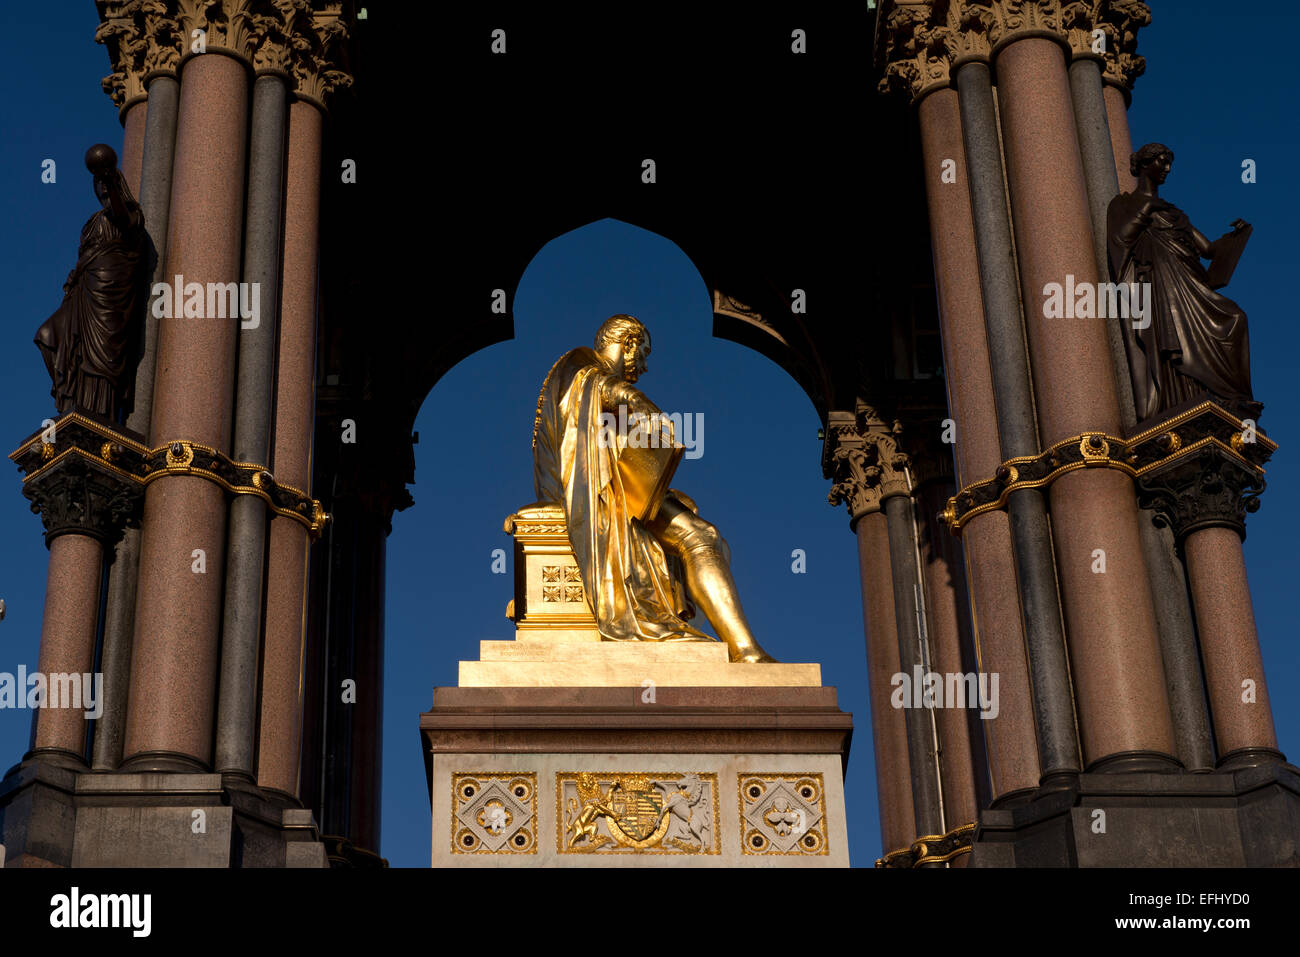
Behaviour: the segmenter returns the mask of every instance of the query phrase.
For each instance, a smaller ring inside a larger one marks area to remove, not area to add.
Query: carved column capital
[[[119,432],[78,412],[63,414],[48,430],[34,433],[10,457],[24,474],[22,493],[29,501],[31,510],[41,516],[47,547],[54,538],[64,534],[78,534],[96,538],[110,551],[120,539],[125,528],[138,525],[144,486],[137,475],[147,450],[137,439],[142,437]]]
[[[1096,59],[1102,64],[1104,80],[1127,91],[1145,68],[1145,61],[1136,54],[1137,30],[1151,22],[1150,8],[1140,0],[888,0],[879,11],[876,44],[876,64],[884,72],[879,84],[880,92],[905,92],[914,103],[934,90],[949,87],[951,72],[972,60],[989,62],[1000,49],[1020,39],[1036,36],[1053,40],[1070,50],[1070,57]]]
[[[954,0],[949,9],[950,39],[950,53],[954,70],[966,62],[974,60],[988,62],[991,58],[994,31],[997,21],[992,5],[984,0]]]
[[[931,2],[905,2],[901,0],[880,10],[875,59],[884,72],[877,88],[883,93],[894,91],[905,93],[913,103],[934,90],[949,87],[949,25],[947,16]]]
[[[1019,40],[1034,37],[1050,39],[1064,44],[1068,43],[1067,32],[1064,23],[1063,7],[1077,5],[1054,0],[967,0],[969,5],[977,4],[988,7],[994,16],[990,34],[993,55],[1006,46]]]
[[[305,22],[307,32],[310,28],[311,8],[310,0],[276,0],[272,12],[255,11],[249,19],[250,44],[254,69],[257,74],[277,73],[291,79],[293,60],[310,46],[310,39],[299,31],[299,25]]]
[[[1264,466],[1278,446],[1248,420],[1240,419],[1209,401],[1144,432],[1139,439],[1155,436],[1155,444],[1167,454],[1164,458],[1144,464],[1142,443],[1137,446],[1139,468],[1136,474],[1139,506],[1153,510],[1156,524],[1170,527],[1180,548],[1187,535],[1206,527],[1230,527],[1245,539],[1245,514],[1259,509],[1259,497],[1265,487]]]
[[[1135,80],[1145,72],[1146,63],[1144,58],[1137,55],[1137,34],[1140,29],[1150,24],[1152,16],[1148,5],[1140,0],[1105,0],[1099,25],[1106,33],[1106,51],[1104,59],[1103,82],[1117,87],[1127,95],[1131,93]]]
[[[291,71],[294,81],[294,92],[299,98],[312,102],[324,111],[327,98],[336,91],[349,88],[353,82],[353,76],[345,69],[346,41],[350,35],[348,25],[343,16],[341,2],[323,2],[316,0],[309,21],[303,17],[296,18],[294,26],[296,42]]]
[[[864,515],[881,510],[885,499],[895,495],[910,495],[913,484],[909,473],[910,459],[902,447],[902,424],[897,419],[887,423],[873,408],[860,404],[856,412],[829,412],[823,455],[824,476],[834,480],[827,500],[833,507],[845,502],[849,510],[851,528]]]
[[[1168,526],[1173,532],[1179,549],[1188,535],[1201,529],[1213,527],[1231,527],[1244,541],[1246,513],[1259,510],[1259,498],[1265,487],[1262,468],[1251,468],[1238,457],[1226,453],[1218,446],[1208,445],[1195,454],[1138,479],[1139,506],[1154,510],[1154,521],[1159,526]]]
[[[282,73],[297,95],[322,107],[332,91],[350,86],[353,80],[341,64],[342,42],[349,34],[341,0],[100,0],[101,22],[94,39],[107,47],[114,72],[101,83],[120,110],[145,96],[148,79],[157,72],[176,72],[183,59],[196,55],[197,31],[202,31],[203,51],[225,53],[251,66],[257,73]]]
[[[174,67],[179,57],[178,42],[171,41],[175,26],[174,17],[169,20],[171,28],[164,24],[169,18],[160,15],[156,8],[161,5],[143,0],[111,0],[100,5],[101,22],[94,35],[95,42],[106,46],[113,72],[101,80],[101,87],[121,111],[146,97],[145,79],[149,73]]]

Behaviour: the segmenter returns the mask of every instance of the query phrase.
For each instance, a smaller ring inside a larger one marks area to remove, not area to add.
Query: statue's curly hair
[[[1172,163],[1174,156],[1174,151],[1162,143],[1148,143],[1132,154],[1130,158],[1130,171],[1132,175],[1137,176],[1143,168],[1163,156],[1167,155]]]
[[[642,340],[648,338],[648,331],[642,322],[631,315],[623,314],[617,314],[604,321],[597,332],[594,344],[598,352],[610,344],[621,342],[630,336]]]

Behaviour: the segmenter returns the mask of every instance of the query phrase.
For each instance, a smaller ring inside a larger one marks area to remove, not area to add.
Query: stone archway
[[[462,360],[430,393],[417,419],[415,507],[396,519],[388,544],[388,668],[384,692],[388,707],[384,784],[388,809],[418,834],[429,825],[395,809],[397,803],[425,804],[424,785],[413,762],[408,715],[428,710],[430,687],[457,685],[456,660],[478,660],[480,640],[513,638],[514,626],[502,616],[514,576],[505,564],[512,540],[501,531],[501,519],[534,499],[528,432],[540,382],[559,353],[589,343],[595,326],[613,309],[626,309],[647,321],[654,341],[649,373],[637,384],[666,409],[704,419],[702,459],[682,461],[675,484],[692,495],[730,543],[738,586],[756,635],[781,661],[818,661],[827,685],[835,685],[844,711],[864,711],[866,690],[855,557],[838,516],[825,505],[826,485],[817,466],[819,416],[799,384],[764,357],[713,335],[712,301],[697,268],[671,239],[608,218],[571,231],[545,244],[520,278],[514,338]],[[874,798],[870,761],[853,765],[854,786]],[[439,450],[457,450],[453,475],[438,470]],[[496,441],[476,435],[480,422],[499,422]],[[489,573],[490,549],[501,548],[501,576]],[[867,810],[861,828],[869,841],[875,809]],[[412,863],[427,864],[427,854],[411,852]]]

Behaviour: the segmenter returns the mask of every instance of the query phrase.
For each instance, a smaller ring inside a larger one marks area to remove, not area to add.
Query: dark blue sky
[[[646,321],[654,340],[649,373],[639,384],[662,409],[704,414],[704,457],[683,463],[674,484],[690,493],[731,544],[741,597],[759,640],[782,661],[817,661],[858,725],[846,784],[852,860],[867,867],[880,855],[856,550],[844,509],[826,505],[827,483],[820,474],[817,414],[803,392],[772,362],[740,346],[712,339],[709,294],[693,265],[670,239],[608,219],[552,240],[528,267],[513,305],[517,337],[462,361],[431,393],[419,414],[415,507],[397,515],[389,542],[382,852],[396,866],[428,866],[429,810],[417,725],[434,686],[456,684],[456,662],[477,657],[479,640],[511,638],[512,625],[503,617],[512,577],[491,573],[491,551],[510,546],[501,519],[534,498],[529,440],[538,388],[551,362],[570,347],[589,344],[598,322],[614,312],[631,312]],[[1140,35],[1149,73],[1138,81],[1130,117],[1135,147],[1154,139],[1173,147],[1177,158],[1163,193],[1213,239],[1239,215],[1255,225],[1254,235],[1228,292],[1250,315],[1255,393],[1268,406],[1260,423],[1281,446],[1271,464],[1261,510],[1250,518],[1246,556],[1281,747],[1293,757],[1300,746],[1300,709],[1293,692],[1300,669],[1291,599],[1300,564],[1295,547],[1298,401],[1292,357],[1299,354],[1291,282],[1299,259],[1294,117],[1300,113],[1292,66],[1282,57],[1243,56],[1266,37],[1290,34],[1299,24],[1282,3],[1243,6],[1228,17],[1218,2],[1153,3],[1155,22]],[[59,302],[62,282],[75,260],[78,230],[96,207],[80,157],[93,141],[121,145],[116,111],[98,84],[109,68],[105,52],[91,41],[97,23],[92,3],[5,4],[0,51],[9,73],[0,176],[4,184],[0,260],[8,303],[0,323],[0,443],[10,452],[52,412],[48,381],[30,337]],[[29,513],[16,470],[0,496],[0,593],[9,610],[0,627],[0,672],[36,667],[47,559],[38,518]],[[17,761],[27,746],[30,712],[0,710],[0,771]],[[40,163],[49,156],[60,164],[57,184],[40,183]],[[1241,162],[1249,157],[1258,164],[1258,183],[1241,183]],[[790,572],[794,548],[806,551],[808,574]],[[871,209],[853,211],[869,228]],[[422,297],[436,311],[438,295]]]

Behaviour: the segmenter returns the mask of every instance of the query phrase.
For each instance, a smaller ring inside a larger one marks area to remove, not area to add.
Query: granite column
[[[115,770],[122,760],[132,655],[132,643],[138,581],[141,531],[127,527],[118,546],[109,571],[106,611],[101,657],[104,686],[103,713],[95,725],[93,768],[100,771]],[[155,73],[148,83],[149,107],[144,128],[142,161],[138,197],[155,259],[150,283],[165,282],[166,266],[164,252],[166,248],[180,83],[172,73]],[[159,320],[153,313],[154,300],[151,296],[144,312],[143,352],[135,374],[133,407],[125,422],[127,429],[145,437],[149,437],[155,379]]]
[[[283,256],[284,269],[275,407],[274,470],[279,482],[309,491],[315,395],[315,343],[317,312],[318,243],[323,116],[321,106],[300,98],[290,105]],[[257,770],[258,785],[298,799],[303,697],[302,686],[310,541],[306,527],[292,519],[275,515],[270,524],[265,642],[261,674],[262,698]]]
[[[995,52],[1010,198],[1018,245],[1029,347],[1035,380],[1052,385],[1038,390],[1038,419],[1045,446],[1088,431],[1116,435],[1121,428],[1114,369],[1102,319],[1049,317],[1044,299],[1051,284],[1095,285],[1098,278],[1085,185],[1062,45],[1040,36],[1017,37]],[[1079,731],[1088,768],[1098,770],[1173,770],[1178,765],[1153,604],[1141,542],[1134,489],[1130,477],[1114,469],[1087,469],[1063,475],[1051,487],[1052,528],[1070,643],[1072,672],[1079,703]]]
[[[1000,444],[968,178],[957,92],[944,88],[925,95],[917,105],[919,119],[949,406],[955,429],[954,449],[958,486],[991,477],[1000,463]],[[992,800],[1037,787],[1040,775],[1024,630],[1015,590],[1016,572],[1008,514],[993,510],[975,517],[963,528],[962,541],[971,605],[971,617],[978,672],[998,676],[999,699],[997,716],[983,721]],[[945,177],[945,166],[950,163],[951,175]]]
[[[989,65],[974,58],[956,66],[962,130],[987,335],[987,345],[1002,459],[1038,453],[1039,442],[1017,276],[1015,249],[1007,207],[1002,154]],[[1040,489],[1019,489],[1009,496],[1007,504],[1033,700],[1041,781],[1063,782],[1082,769],[1074,702],[1046,503]]]
[[[253,87],[243,280],[258,288],[259,313],[254,320],[241,321],[234,426],[234,459],[269,466],[274,403],[287,109],[287,76],[278,72],[259,72]],[[253,782],[255,775],[258,668],[262,622],[263,569],[269,508],[258,496],[241,495],[231,503],[222,635],[215,770]]]
[[[1186,768],[1210,769],[1213,765],[1213,753],[1200,659],[1184,570],[1176,554],[1172,531],[1154,526],[1149,513],[1139,512],[1139,528],[1152,590],[1178,756]],[[1070,86],[1091,215],[1094,250],[1101,280],[1110,280],[1106,230],[1107,208],[1119,190],[1100,62],[1075,50],[1069,69]],[[1133,434],[1136,418],[1128,361],[1120,323],[1131,319],[1111,316],[1104,321],[1115,377],[1121,425],[1126,434]]]
[[[1182,542],[1201,640],[1201,649],[1215,735],[1219,753],[1218,766],[1233,768],[1284,761],[1279,752],[1239,533],[1233,528],[1214,526],[1191,531]]]
[[[123,763],[129,770],[207,770],[211,766],[226,520],[225,491],[204,478],[179,471],[149,484],[145,496],[131,685]],[[185,283],[231,283],[240,276],[249,68],[245,61],[215,49],[183,61],[166,256],[166,275]],[[184,458],[186,441],[225,451],[229,449],[238,321],[227,318],[179,317],[161,321],[150,445],[172,445]]]

